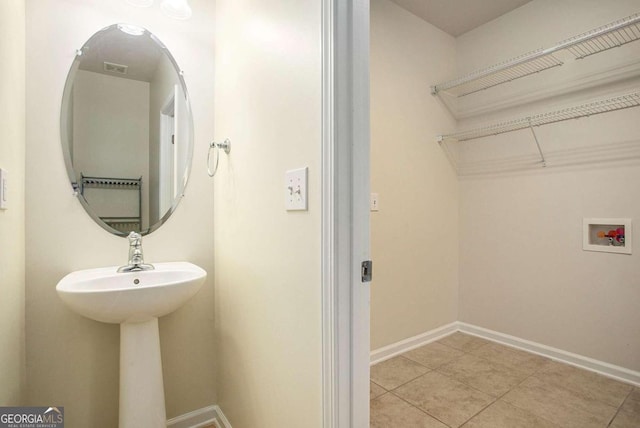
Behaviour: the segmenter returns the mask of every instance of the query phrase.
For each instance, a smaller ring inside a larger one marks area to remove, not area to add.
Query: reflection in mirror
[[[182,196],[187,182],[193,149],[192,134],[193,125],[186,88],[179,69],[171,54],[155,36],[146,30],[132,25],[116,24],[95,33],[77,53],[66,81],[61,113],[62,146],[70,180],[87,212],[103,227],[112,233],[124,236],[133,231],[147,234],[158,228],[172,213]]]

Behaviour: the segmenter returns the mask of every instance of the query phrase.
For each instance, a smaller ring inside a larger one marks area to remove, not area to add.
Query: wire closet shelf
[[[484,127],[439,136],[437,141],[454,140],[460,142],[520,130],[593,115],[640,106],[640,90],[623,95],[566,108],[507,121]]]
[[[463,77],[432,86],[431,91],[434,96],[442,92],[458,97],[467,95],[555,67],[563,65],[562,61],[552,55],[563,50],[569,51],[578,60],[640,39],[640,12],[627,17],[560,42],[551,48],[537,50],[495,65],[491,67],[473,72]]]

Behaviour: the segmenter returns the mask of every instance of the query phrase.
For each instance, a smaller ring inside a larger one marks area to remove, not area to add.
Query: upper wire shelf
[[[432,86],[431,91],[433,95],[443,92],[459,97],[467,95],[504,83],[546,70],[564,64],[552,54],[562,50],[567,50],[578,60],[594,54],[635,41],[640,39],[640,12],[627,17],[560,42],[554,46],[546,49],[540,49],[517,57],[485,69],[478,70],[460,78]]]
[[[634,107],[640,106],[640,91],[636,91],[631,93],[567,108],[539,114],[499,123],[490,126],[438,136],[438,143],[446,140],[465,141],[520,130],[582,117]]]

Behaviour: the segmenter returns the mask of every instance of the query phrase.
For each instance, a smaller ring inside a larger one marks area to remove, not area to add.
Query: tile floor
[[[458,332],[439,340],[372,366],[370,388],[371,428],[522,428],[592,428],[640,428],[640,389],[594,373]]]

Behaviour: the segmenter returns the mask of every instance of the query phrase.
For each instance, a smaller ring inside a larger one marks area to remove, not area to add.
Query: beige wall
[[[632,256],[582,251],[582,217],[629,217],[637,224],[640,219],[640,170],[638,145],[640,132],[637,108],[538,128],[536,132],[551,165],[546,169],[520,166],[510,173],[494,174],[487,160],[513,157],[511,161],[525,159],[531,165],[538,157],[530,132],[518,132],[460,144],[461,161],[485,164],[483,175],[462,177],[460,185],[460,320],[466,322],[635,370],[640,370],[640,276],[639,227],[633,232],[635,250]],[[640,8],[640,1],[601,2],[589,0],[535,1],[458,39],[458,63],[462,73],[540,46],[548,46],[564,38],[637,12]],[[636,43],[580,61],[569,60],[561,69],[548,71],[500,88],[502,100],[515,100],[522,94],[539,94],[553,88],[546,99],[488,115],[502,118],[573,104],[624,90],[626,86],[638,88],[640,83],[637,77],[630,81],[592,88],[557,96],[565,88],[578,81],[586,82],[594,76],[601,78],[613,75],[623,64],[638,64],[640,48]],[[467,106],[493,105],[497,95],[489,90],[466,100]],[[461,122],[461,126],[486,120],[486,116]]]
[[[24,293],[25,269],[25,201],[24,177],[25,147],[25,4],[22,0],[0,1],[0,56],[3,60],[3,72],[0,81],[0,128],[4,131],[0,147],[0,167],[8,171],[8,210],[0,210],[0,240],[4,245],[0,262],[0,284],[2,288],[2,296],[0,300],[0,406],[24,405],[25,376]]]
[[[454,171],[435,141],[435,135],[445,129],[453,129],[455,122],[429,93],[429,83],[446,79],[455,73],[455,39],[387,0],[373,0],[371,4],[371,191],[379,194],[380,211],[371,213],[372,254],[375,270],[371,293],[371,345],[373,350],[457,320],[458,264],[458,182]]]
[[[149,262],[188,260],[201,266],[209,272],[207,281],[197,296],[176,312],[159,320],[167,410],[167,416],[171,417],[216,403],[215,376],[213,266],[213,183],[208,179],[204,167],[208,140],[212,137],[214,40],[214,3],[206,0],[191,0],[195,16],[189,21],[176,21],[162,15],[157,4],[151,9],[134,8],[123,1],[97,0],[29,0],[27,4],[27,217],[27,259],[31,261],[27,273],[27,347],[29,378],[29,403],[41,405],[52,403],[64,406],[69,426],[110,428],[117,425],[119,326],[95,322],[75,314],[64,306],[55,291],[55,284],[68,272],[85,268],[125,264],[127,255],[127,240],[109,234],[91,220],[71,194],[61,150],[59,133],[60,103],[65,79],[76,50],[97,30],[117,22],[130,22],[146,27],[168,47],[185,73],[185,80],[190,91],[195,125],[194,169],[184,198],[177,210],[164,226],[144,239],[145,258]]]
[[[321,2],[307,2],[244,0],[217,0],[215,140],[232,139],[232,149],[229,157],[223,154],[215,181],[216,341],[218,364],[218,402],[234,428],[317,427],[322,426],[320,237],[321,69]],[[284,208],[284,171],[309,166],[309,211],[288,213]]]

